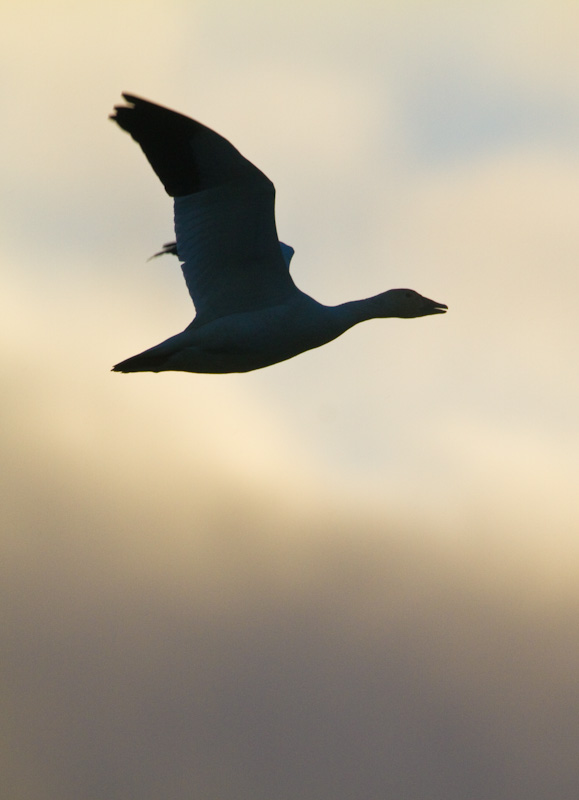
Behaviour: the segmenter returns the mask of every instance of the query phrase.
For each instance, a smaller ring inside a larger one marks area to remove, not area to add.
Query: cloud
[[[526,437],[456,424],[443,432],[449,451],[458,451],[463,463],[479,463],[466,515],[445,517],[433,503],[428,526],[420,513],[387,513],[381,504],[356,504],[324,470],[235,378],[226,386],[184,376],[128,381],[99,369],[99,330],[74,338],[63,324],[51,331],[49,354],[38,331],[48,328],[49,314],[31,298],[27,320],[9,320],[8,329],[21,334],[4,345],[2,559],[3,651],[9,712],[6,771],[13,796],[27,791],[31,798],[158,796],[282,797],[437,796],[458,800],[484,789],[498,799],[572,797],[576,787],[575,718],[577,571],[572,549],[554,529],[551,542],[524,532],[524,518],[497,513],[495,472],[537,472],[536,491],[551,455],[529,452]],[[87,324],[107,304],[104,294],[83,305]],[[517,495],[505,498],[505,508],[525,500],[526,480]],[[2,293],[10,306],[14,284]],[[557,495],[547,486],[547,506]],[[66,349],[66,360],[49,357]]]
[[[488,136],[459,159],[419,160],[411,145],[417,123],[455,147],[434,103],[422,117],[408,114],[407,93],[427,85],[432,64],[439,93],[446,77],[467,76],[451,96],[455,120],[471,110],[486,130],[485,91],[506,85],[505,97],[539,109],[552,92],[570,137],[577,55],[571,6],[507,3],[496,16],[483,3],[444,13],[425,3],[352,6],[345,14],[271,4],[258,15],[219,2],[192,7],[126,2],[88,9],[27,3],[13,6],[2,29],[7,117],[2,130],[7,207],[3,219],[1,344],[2,595],[5,716],[3,776],[10,796],[36,798],[227,798],[476,797],[576,800],[577,531],[576,362],[577,163],[548,125],[541,142],[511,125],[512,138],[490,148]],[[230,137],[280,184],[280,230],[297,249],[293,274],[319,297],[333,303],[399,285],[411,285],[451,306],[444,320],[369,322],[325,348],[268,370],[244,376],[111,376],[110,365],[187,325],[193,312],[175,262],[143,262],[171,233],[171,208],[135,145],[106,124],[106,115],[124,88],[192,113]]]
[[[18,523],[2,566],[5,672],[11,702],[10,743],[19,750],[12,769],[14,794],[27,785],[31,797],[157,797],[164,792],[177,798],[200,794],[244,799],[261,795],[341,797],[399,794],[461,798],[483,788],[498,798],[542,798],[550,791],[572,799],[576,774],[574,748],[577,580],[548,584],[539,563],[529,563],[527,549],[514,552],[481,523],[471,547],[447,547],[423,530],[398,530],[384,517],[355,516],[340,507],[293,510],[265,495],[260,498],[216,475],[187,469],[190,489],[166,476],[167,463],[154,452],[138,466],[138,448],[124,484],[122,451],[139,445],[137,434],[126,434],[102,466],[85,448],[47,447],[39,436],[34,450],[14,463],[2,528]]]

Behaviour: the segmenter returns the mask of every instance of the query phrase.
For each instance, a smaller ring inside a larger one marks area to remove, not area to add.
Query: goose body
[[[127,104],[116,107],[111,117],[137,141],[174,202],[176,243],[167,243],[159,254],[172,253],[179,256],[185,280],[197,313],[192,323],[182,332],[153,347],[114,366],[114,372],[158,372],[170,370],[203,373],[245,372],[274,364],[331,341],[362,320],[380,317],[414,317],[443,313],[447,307],[408,289],[393,289],[371,298],[332,306],[323,305],[296,288],[288,270],[294,249],[279,241],[274,216],[275,188],[269,179],[221,136],[194,120],[132,95],[122,94]]]

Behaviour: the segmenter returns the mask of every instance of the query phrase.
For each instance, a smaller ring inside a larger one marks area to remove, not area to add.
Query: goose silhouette
[[[432,301],[409,289],[392,289],[372,297],[332,306],[323,305],[298,289],[290,276],[289,268],[294,249],[278,240],[274,213],[275,191],[273,183],[222,136],[195,120],[133,95],[123,94],[126,105],[116,105],[111,118],[139,144],[168,194],[174,198],[175,242],[167,243],[159,254],[173,253],[179,256],[186,284],[196,309],[196,316],[184,331],[112,367],[114,372],[157,372],[173,370],[200,373],[246,372],[287,360],[305,351],[326,344],[356,324],[368,319],[394,317],[409,318],[444,313],[448,306]]]

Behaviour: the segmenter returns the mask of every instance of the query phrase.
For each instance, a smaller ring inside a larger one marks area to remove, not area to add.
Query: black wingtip
[[[191,132],[202,126],[185,116],[127,92],[123,92],[122,97],[127,105],[115,105],[110,118],[138,142],[169,195],[176,196],[190,194],[198,189],[199,179],[199,169],[196,157],[190,142]]]
[[[225,138],[198,122],[182,114],[124,91],[122,96],[127,105],[117,105],[111,118],[138,143],[169,195],[175,197],[187,195],[239,179],[263,177],[261,172],[241,155]]]

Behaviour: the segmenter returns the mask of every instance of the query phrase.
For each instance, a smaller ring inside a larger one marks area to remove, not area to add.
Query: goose
[[[186,283],[196,311],[193,321],[180,333],[114,366],[113,371],[122,373],[176,371],[217,374],[246,372],[275,364],[332,341],[358,323],[374,318],[411,318],[444,313],[448,308],[409,289],[392,289],[372,297],[331,306],[321,304],[297,288],[288,270],[295,250],[278,239],[274,212],[275,190],[273,183],[226,139],[198,121],[134,95],[123,93],[124,104],[115,106],[110,117],[138,143],[174,204],[175,242],[168,242],[158,254],[171,253],[178,255]]]

